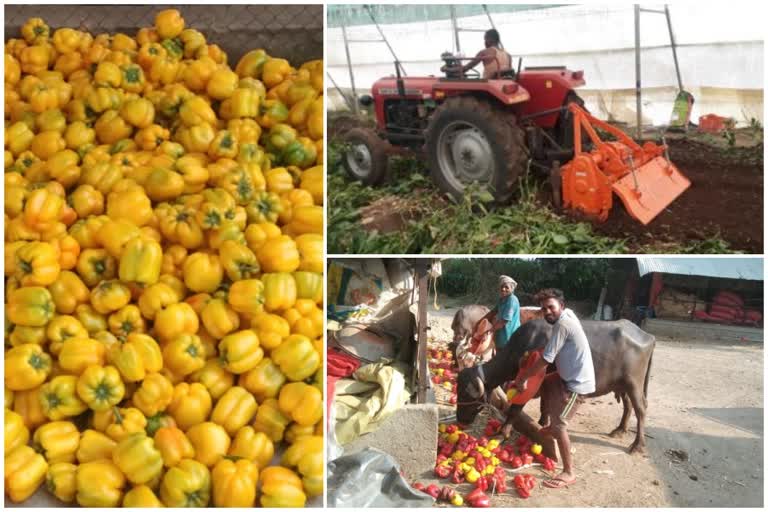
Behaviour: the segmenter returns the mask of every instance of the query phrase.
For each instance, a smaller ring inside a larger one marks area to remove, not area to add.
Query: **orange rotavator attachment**
[[[574,159],[561,167],[563,202],[563,207],[578,210],[601,221],[605,221],[612,206],[612,190],[620,197],[630,215],[646,225],[691,185],[690,181],[669,161],[665,146],[647,142],[642,147],[620,130],[592,116],[576,104],[572,102],[568,107],[574,117]],[[594,149],[590,152],[582,151],[582,128],[594,144]],[[616,137],[618,141],[605,142],[595,132],[596,127]]]

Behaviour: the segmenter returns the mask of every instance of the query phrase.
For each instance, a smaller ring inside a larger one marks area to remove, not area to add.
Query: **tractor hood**
[[[373,84],[372,91],[374,99],[386,99],[394,97],[402,97],[410,99],[434,100],[441,101],[450,96],[482,93],[491,95],[501,102],[508,105],[529,101],[530,96],[527,90],[514,80],[506,79],[450,79],[438,77],[403,77],[403,97],[398,89],[398,79],[393,76],[380,79]]]

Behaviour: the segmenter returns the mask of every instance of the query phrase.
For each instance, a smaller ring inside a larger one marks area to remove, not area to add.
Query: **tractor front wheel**
[[[386,179],[388,163],[387,143],[380,138],[373,130],[362,128],[353,128],[344,134],[345,147],[342,158],[343,166],[351,177],[369,186],[375,186],[380,184]]]
[[[512,186],[525,168],[527,153],[524,143],[524,135],[513,114],[496,107],[488,101],[474,97],[456,97],[448,99],[435,110],[426,132],[426,146],[432,177],[440,189],[459,199],[468,185],[475,182],[492,193],[496,203],[508,202],[512,194]]]

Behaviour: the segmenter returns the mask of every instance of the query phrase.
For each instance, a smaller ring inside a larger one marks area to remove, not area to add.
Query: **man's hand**
[[[513,426],[510,424],[504,424],[502,428],[501,432],[504,438],[504,439],[508,439],[511,435],[513,430]]]
[[[519,378],[515,380],[514,385],[518,392],[522,392],[526,390],[527,384],[527,379],[521,379]]]

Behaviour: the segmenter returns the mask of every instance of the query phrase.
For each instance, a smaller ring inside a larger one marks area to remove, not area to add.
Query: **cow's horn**
[[[476,379],[477,387],[479,391],[479,397],[483,396],[485,392],[484,387],[484,383],[480,376],[476,376]]]

